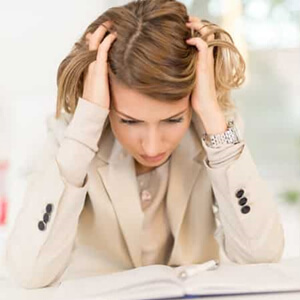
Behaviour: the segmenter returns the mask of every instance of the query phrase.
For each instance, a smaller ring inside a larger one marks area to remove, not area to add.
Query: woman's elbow
[[[19,286],[23,288],[30,289],[35,289],[47,287],[55,281],[56,277],[53,275],[54,273],[47,272],[47,266],[43,266],[36,261],[32,258],[26,257],[26,255],[18,254],[11,249],[12,248],[7,247],[5,255],[5,266],[8,273],[12,280]]]
[[[276,263],[280,261],[282,257],[284,249],[284,243],[285,243],[283,235],[279,235],[276,240],[269,241],[262,244],[258,244],[257,241],[250,241],[247,247],[243,248],[236,249],[236,251],[227,251],[230,249],[225,250],[228,259],[235,263],[242,264],[247,264],[270,263]]]

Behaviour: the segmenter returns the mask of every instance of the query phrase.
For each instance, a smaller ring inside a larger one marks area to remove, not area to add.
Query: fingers
[[[198,22],[201,20],[197,17],[193,16],[189,16],[189,21],[192,22]]]
[[[187,24],[186,22],[186,26],[192,29],[192,30],[196,30],[202,34],[200,35],[205,35],[210,32],[208,28],[209,24],[207,21],[203,20],[201,21],[198,17],[194,17],[190,16],[189,19],[190,20]],[[214,34],[210,34],[207,38],[206,40],[207,42],[212,41],[215,39]]]
[[[204,40],[200,37],[195,37],[187,40],[186,42],[191,45],[193,45],[198,49],[199,53],[199,66],[201,70],[206,71],[212,68],[214,59],[213,56],[213,47],[208,47],[208,43],[206,42],[212,41],[215,39],[214,34],[210,34],[207,38],[208,39]],[[186,23],[187,27],[198,31],[203,35],[209,33],[208,26],[208,22],[203,23],[199,18],[195,17],[191,17],[189,18],[190,22]]]
[[[107,61],[107,57],[108,51],[116,38],[117,34],[116,33],[112,33],[108,34],[104,39],[104,37],[107,32],[112,26],[112,21],[109,20],[99,25],[99,26],[94,33],[90,33],[90,32],[86,34],[86,39],[89,46],[89,51],[97,50],[97,56],[96,60],[98,61],[105,62]]]
[[[107,30],[111,28],[112,24],[112,22],[110,21],[106,21],[98,27],[94,33],[89,33],[86,35],[86,39],[88,40],[89,45],[89,49],[90,51],[97,50],[107,31]]]
[[[117,33],[111,33],[107,36],[106,36],[102,43],[99,46],[97,54],[97,60],[99,60],[103,62],[105,62],[107,61],[108,51],[110,48],[112,44],[115,40],[117,36]]]
[[[199,58],[198,62],[200,65],[201,70],[206,71],[208,68],[209,64],[208,53],[209,53],[207,43],[200,38],[193,38],[189,40],[187,40],[187,42],[188,44],[193,45],[198,49],[199,53]]]

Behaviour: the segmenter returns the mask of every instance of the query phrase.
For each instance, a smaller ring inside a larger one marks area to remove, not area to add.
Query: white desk
[[[52,287],[37,289],[24,289],[17,286],[16,285],[11,278],[9,278],[7,273],[2,267],[0,270],[0,300],[42,300],[53,300],[54,294],[58,287]],[[269,300],[300,300],[300,292],[297,293],[268,294],[262,295],[256,295],[234,296],[213,297],[205,298],[185,298],[188,299],[198,299],[221,300]],[[96,299],[83,299],[81,300],[96,300]],[[98,300],[102,300],[104,299],[96,298]]]
[[[2,279],[0,282],[0,300],[42,300],[40,299],[47,300],[52,300],[54,293],[56,288],[52,287],[47,288],[39,289],[28,290],[17,287],[14,284],[7,280]],[[285,293],[283,294],[262,295],[242,296],[215,297],[205,298],[211,300],[270,300],[300,300],[300,293],[293,293],[289,294]],[[204,298],[192,298],[196,300],[206,299]],[[96,300],[101,300],[100,298]]]
[[[0,283],[0,299],[3,300],[42,300],[40,299],[47,300],[52,300],[53,295],[55,288],[47,288],[31,290],[22,289],[18,287],[7,281],[1,280]],[[206,298],[212,300],[225,300],[229,299],[234,300],[277,300],[300,300],[300,293],[293,293],[289,294],[285,293],[283,294],[262,295],[242,296],[214,297]],[[202,298],[192,298],[196,300],[198,299],[200,300],[204,298]]]
[[[0,300],[48,300],[52,299],[54,290],[55,288],[34,289],[30,290],[24,289],[18,287],[10,281],[11,280],[1,278],[0,281]]]

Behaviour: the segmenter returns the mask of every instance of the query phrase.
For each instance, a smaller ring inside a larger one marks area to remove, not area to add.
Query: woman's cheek
[[[134,141],[138,139],[138,130],[134,129],[135,128],[131,128],[128,126],[122,126],[122,124],[121,125],[118,129],[118,135],[120,140],[125,144],[129,144],[129,145],[133,143]]]

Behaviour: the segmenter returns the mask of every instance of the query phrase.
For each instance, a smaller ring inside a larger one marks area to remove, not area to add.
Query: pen
[[[178,277],[182,279],[187,279],[185,278],[190,277],[200,272],[206,271],[213,270],[217,268],[219,264],[217,261],[213,260],[210,260],[202,264],[190,265],[183,266],[179,267],[179,272]]]

